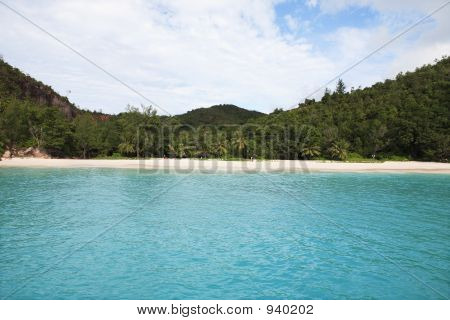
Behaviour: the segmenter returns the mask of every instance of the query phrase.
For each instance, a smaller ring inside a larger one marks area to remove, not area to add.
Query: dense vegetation
[[[450,59],[446,57],[432,65],[423,66],[415,71],[397,75],[395,79],[376,84],[368,88],[347,90],[341,80],[333,93],[328,89],[320,101],[307,100],[294,109],[286,111],[277,108],[273,113],[266,115],[229,105],[194,110],[182,115],[172,117],[158,116],[152,106],[137,108],[129,105],[124,113],[116,115],[107,115],[79,110],[65,98],[58,95],[49,87],[25,75],[5,62],[0,63],[0,149],[16,151],[31,146],[45,150],[53,156],[62,157],[141,157],[146,156],[248,158],[308,159],[321,158],[344,160],[371,158],[384,159],[405,159],[448,161],[450,154]]]

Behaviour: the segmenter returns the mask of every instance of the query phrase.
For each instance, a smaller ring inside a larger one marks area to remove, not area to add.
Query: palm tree
[[[347,141],[343,140],[339,140],[335,142],[334,142],[328,150],[328,151],[333,158],[341,160],[345,160],[347,158],[348,152],[349,144]]]
[[[125,155],[135,153],[135,149],[133,144],[127,141],[125,141],[118,145],[118,151],[123,154]]]
[[[311,159],[315,157],[320,156],[321,152],[320,151],[320,147],[313,145],[309,144],[311,145],[304,145],[301,149],[301,155],[306,158],[309,159]]]
[[[220,157],[226,157],[228,151],[227,147],[227,143],[226,140],[221,140],[217,142],[215,150],[217,155]]]
[[[244,154],[247,147],[247,142],[243,133],[240,129],[233,134],[232,144],[238,150],[238,154],[243,157],[244,157]]]
[[[181,143],[179,143],[175,145],[169,145],[169,148],[170,152],[174,153],[176,157],[181,158],[185,157],[186,155],[186,151],[190,148]]]

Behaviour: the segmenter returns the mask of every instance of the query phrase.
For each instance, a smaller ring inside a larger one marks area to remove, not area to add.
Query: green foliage
[[[159,117],[156,115],[156,111],[150,106],[141,106],[141,111],[136,107],[128,105],[125,113],[121,113],[117,118],[117,132],[120,142],[118,147],[118,151],[127,156],[136,156],[151,155],[159,151],[153,148],[156,142],[148,132],[148,129],[159,127],[160,121]]]
[[[116,152],[109,155],[98,155],[94,158],[96,159],[113,160],[125,159],[129,159],[129,157],[125,157],[120,153]]]
[[[273,115],[281,113],[284,111],[283,108],[276,108],[272,111],[271,115]]]
[[[118,146],[118,151],[123,155],[130,155],[135,154],[136,151],[134,147],[134,144],[128,141],[127,141],[120,143]]]
[[[343,140],[339,140],[337,141],[332,143],[329,149],[328,150],[329,155],[334,159],[341,160],[346,160],[347,158],[348,152],[350,145],[347,141]]]
[[[413,71],[398,75],[395,80],[387,80],[383,83],[378,83],[369,88],[353,90],[349,93],[345,93],[345,84],[339,83],[335,93],[330,93],[328,89],[321,101],[301,104],[299,108],[266,116],[256,120],[258,124],[267,126],[292,127],[310,126],[315,130],[314,143],[323,150],[326,157],[340,159],[345,158],[345,151],[356,153],[367,159],[397,156],[410,159],[421,160],[448,161],[450,154],[450,58],[445,57],[433,65],[426,65]],[[289,145],[295,143],[292,141],[279,146],[279,150],[286,150]],[[332,144],[340,140],[344,140],[350,145],[336,145]],[[280,152],[277,157],[283,158]]]
[[[246,156],[246,153],[248,144],[247,140],[242,131],[243,130],[236,130],[234,133],[232,141],[232,144],[236,151],[237,151],[237,155],[244,157]]]
[[[0,101],[0,109],[1,113],[0,120],[0,135],[3,143],[8,150],[14,150],[19,147],[26,141],[29,136],[27,122],[28,106],[28,102],[19,100],[14,98],[6,100]]]
[[[392,156],[382,157],[381,156],[382,160],[389,161],[406,161],[410,160],[406,157],[402,156],[390,155]]]
[[[347,155],[346,161],[351,162],[377,162],[377,160],[373,158],[366,158],[355,152],[349,152]]]
[[[337,83],[335,92],[340,95],[345,94],[346,87],[342,79],[339,79]]]
[[[307,159],[312,159],[317,157],[321,155],[320,147],[315,145],[309,144],[307,144],[302,147],[300,151],[302,156]]]
[[[82,157],[85,159],[88,157],[91,151],[98,147],[97,130],[97,123],[91,114],[86,113],[77,117],[74,122],[74,136],[77,147],[81,150]]]
[[[69,123],[57,109],[45,106],[39,108],[37,107],[31,108],[29,117],[28,118],[28,128],[33,141],[33,146],[39,148],[43,148],[52,153],[65,153],[68,151],[66,147],[67,143],[70,143],[72,136]]]

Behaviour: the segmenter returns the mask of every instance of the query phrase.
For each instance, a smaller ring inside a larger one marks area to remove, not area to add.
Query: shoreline
[[[0,162],[0,168],[105,168],[128,169],[151,170],[160,170],[168,172],[187,172],[196,171],[208,173],[245,173],[268,172],[348,172],[423,173],[450,174],[450,163],[408,161],[364,162],[347,162],[316,160],[278,160],[232,161],[213,159],[169,159],[155,158],[135,160],[59,159],[23,158],[17,158],[7,159],[3,158]]]

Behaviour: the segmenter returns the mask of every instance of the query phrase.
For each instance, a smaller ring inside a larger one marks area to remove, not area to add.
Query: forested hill
[[[309,157],[340,158],[336,155],[341,154],[341,158],[351,153],[357,156],[370,157],[374,155],[378,157],[397,155],[405,158],[448,161],[450,154],[450,57],[445,57],[431,65],[426,65],[411,72],[399,73],[394,80],[388,80],[363,89],[346,89],[342,80],[333,92],[328,90],[320,101],[308,100],[295,109],[282,112],[278,111],[259,119],[258,123],[266,125],[289,126],[308,126],[310,130],[307,144],[303,148],[303,153]],[[292,157],[287,153],[284,157]]]
[[[266,114],[256,111],[252,111],[228,104],[210,106],[209,108],[200,108],[189,111],[186,113],[174,117],[180,121],[180,123],[187,124],[194,126],[205,125],[238,124],[243,124],[251,120]]]
[[[22,100],[28,99],[39,105],[53,106],[61,110],[65,116],[71,119],[79,113],[79,111],[67,98],[62,96],[57,93],[49,86],[44,84],[25,74],[18,69],[10,65],[6,62],[0,59],[0,97],[4,99],[7,98],[16,98]]]

